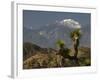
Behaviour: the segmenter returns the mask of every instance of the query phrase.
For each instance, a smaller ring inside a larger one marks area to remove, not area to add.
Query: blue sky
[[[23,23],[24,27],[33,27],[33,29],[34,29],[47,24],[55,23],[55,21],[60,21],[64,19],[73,19],[77,21],[83,26],[88,25],[90,27],[91,14],[89,13],[78,13],[64,12],[58,12],[44,11],[37,11],[27,10],[23,10]]]

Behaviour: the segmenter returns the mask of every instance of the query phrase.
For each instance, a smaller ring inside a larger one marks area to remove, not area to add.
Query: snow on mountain
[[[72,19],[65,19],[59,22],[61,23],[61,24],[66,27],[66,26],[70,28],[81,28],[81,25],[79,24],[80,23]]]

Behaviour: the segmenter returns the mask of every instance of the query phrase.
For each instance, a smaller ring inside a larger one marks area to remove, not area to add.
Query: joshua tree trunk
[[[78,57],[77,59],[78,52],[79,40],[80,39],[75,39],[74,44],[74,50],[75,54],[74,52],[74,59],[77,67],[78,65],[79,67]]]
[[[75,39],[74,44],[74,48],[75,54],[74,52],[74,57],[77,58],[78,52],[79,40],[80,39]]]

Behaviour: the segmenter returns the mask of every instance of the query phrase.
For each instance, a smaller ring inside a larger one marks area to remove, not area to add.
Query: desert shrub
[[[84,58],[80,57],[82,58],[79,58],[79,62],[80,66],[89,66],[91,64],[91,60],[88,58],[82,57]]]

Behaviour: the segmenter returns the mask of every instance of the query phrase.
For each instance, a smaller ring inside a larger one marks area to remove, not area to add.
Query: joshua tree
[[[69,58],[70,57],[69,54],[70,50],[71,49],[65,48],[65,42],[63,40],[59,40],[58,39],[57,44],[59,47],[59,53],[57,54],[59,54],[65,58]]]
[[[75,29],[75,30],[71,32],[70,36],[73,42],[74,49],[75,53],[74,54],[74,58],[76,58],[77,60],[78,50],[79,42],[81,35],[80,29]]]
[[[58,40],[56,43],[60,49],[64,49],[65,43],[63,40]]]
[[[62,56],[61,65],[59,66],[65,66],[65,58],[70,58],[69,54],[67,54],[71,51],[67,48],[65,48],[65,42],[63,40],[59,40],[55,43],[58,45],[59,49],[59,50],[58,54]]]

